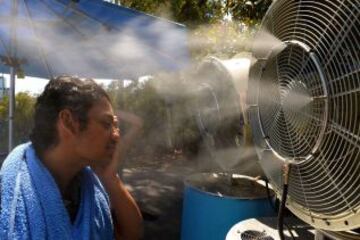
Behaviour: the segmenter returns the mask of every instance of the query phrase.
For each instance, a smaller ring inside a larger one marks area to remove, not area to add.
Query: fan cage
[[[353,229],[360,227],[360,62],[360,2],[355,0],[340,1],[312,0],[277,0],[270,8],[263,21],[258,37],[262,36],[261,32],[268,32],[276,39],[272,48],[264,54],[254,49],[254,54],[258,61],[251,69],[249,87],[249,116],[261,165],[280,195],[282,183],[281,169],[285,161],[290,161],[293,165],[290,175],[288,200],[290,209],[299,217],[315,227],[336,231]],[[281,51],[277,51],[279,43],[284,46]]]
[[[296,41],[288,41],[283,51],[274,58],[267,61],[263,66],[262,71],[264,76],[273,76],[270,78],[265,78],[262,84],[259,88],[258,101],[260,118],[263,136],[269,147],[283,160],[296,162],[311,159],[317,151],[325,133],[326,125],[317,123],[320,119],[322,123],[327,123],[328,104],[325,80],[317,59],[307,46]],[[305,73],[299,74],[296,70],[300,62],[304,62],[303,67]],[[282,126],[277,128],[276,122]],[[291,61],[288,61],[290,55],[292,56]]]
[[[201,63],[197,71],[196,100],[195,102],[196,116],[197,123],[200,131],[208,141],[210,143],[209,150],[213,151],[218,148],[233,147],[238,147],[242,132],[241,128],[243,124],[241,107],[239,103],[240,94],[235,89],[234,83],[230,73],[219,59],[214,57],[210,57]]]

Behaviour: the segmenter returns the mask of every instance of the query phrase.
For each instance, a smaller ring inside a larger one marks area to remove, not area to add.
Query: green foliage
[[[211,23],[216,21],[222,17],[223,13],[223,7],[222,1],[218,0],[207,1],[201,0],[173,0],[169,1],[165,0],[122,0],[121,5],[157,16],[164,17],[177,22],[183,23],[191,27],[206,23]]]
[[[204,0],[171,0],[171,9],[173,13],[174,19],[175,21],[183,23],[187,25],[188,27],[193,28],[199,25],[203,24],[207,24],[214,23],[222,19],[224,12],[222,1],[218,0],[210,0],[212,1]]]
[[[157,13],[159,8],[167,2],[166,0],[121,0],[121,5],[134,9],[138,10],[139,11],[146,12],[150,14],[155,14]]]
[[[262,18],[265,14],[272,0],[169,0],[120,0],[121,5],[144,12],[154,15],[163,17],[185,24],[192,29],[198,27],[199,25],[219,23],[223,20],[225,16],[231,16],[235,21],[239,21],[250,26],[256,25]]]
[[[225,12],[229,14],[233,17],[234,20],[243,22],[249,26],[251,26],[257,24],[262,19],[266,12],[272,2],[272,0],[227,0],[226,3],[225,8]]]
[[[169,0],[121,0],[122,5],[154,15],[162,17],[185,24],[189,30],[189,47],[191,55],[194,59],[199,60],[209,55],[227,58],[230,58],[240,52],[248,50],[251,43],[253,35],[266,12],[273,0]]]
[[[179,97],[178,94],[182,94],[187,91],[179,76],[172,74],[159,74],[144,82],[135,81],[126,87],[123,88],[120,81],[115,81],[108,85],[107,90],[113,102],[114,108],[120,108],[124,110],[132,112],[143,118],[144,122],[143,134],[139,142],[136,151],[150,151],[154,152],[165,151],[170,151],[175,148],[180,149],[186,152],[196,152],[200,137],[195,121],[189,112],[189,104],[190,98]],[[121,126],[122,130],[126,131],[126,126]]]
[[[35,98],[26,92],[21,92],[16,95],[15,100],[14,128],[14,146],[23,142],[27,141],[33,124],[33,117],[35,101]],[[4,152],[8,150],[8,105],[9,101],[8,97],[4,97],[0,103],[0,152]]]
[[[243,23],[235,22],[220,22],[220,23],[208,25],[200,26],[189,33],[189,46],[192,57],[200,62],[205,56],[216,56],[222,58],[231,58],[237,54],[244,51],[249,51],[252,41],[253,36],[256,31],[256,27],[249,27]]]
[[[121,81],[115,81],[108,85],[107,90],[112,100],[115,110],[118,108],[127,111],[132,112],[144,119],[143,136],[142,141],[143,145],[149,145],[145,147],[151,147],[156,148],[165,144],[165,139],[163,135],[165,128],[164,124],[166,116],[165,108],[166,106],[164,99],[159,96],[156,90],[152,85],[152,80],[142,83],[134,82],[124,88]],[[126,131],[127,126],[122,126],[120,122],[121,130]]]
[[[8,96],[5,96],[0,102],[0,122],[5,121],[6,118],[8,113],[8,105],[9,101]]]
[[[35,98],[27,93],[25,92],[21,92],[16,95],[16,101],[15,122],[15,128],[16,130],[14,134],[15,139],[15,143],[20,143],[28,140],[28,137],[32,128],[33,124],[33,116],[34,112]]]
[[[201,136],[194,116],[194,112],[192,108],[192,98],[179,98],[171,102],[170,106],[172,118],[170,119],[171,123],[172,131],[170,132],[170,136],[173,142],[173,147],[176,149],[181,149],[185,153],[195,154],[198,153],[201,142]]]

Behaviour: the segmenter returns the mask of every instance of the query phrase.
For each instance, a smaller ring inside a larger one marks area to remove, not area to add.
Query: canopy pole
[[[10,80],[9,99],[9,109],[8,122],[9,129],[8,136],[8,149],[10,153],[13,148],[14,140],[14,121],[15,101],[15,85],[16,71],[14,66],[10,67]]]

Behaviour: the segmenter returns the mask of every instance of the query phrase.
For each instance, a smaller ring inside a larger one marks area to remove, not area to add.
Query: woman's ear
[[[59,116],[58,121],[60,129],[63,133],[73,135],[77,133],[79,129],[79,122],[74,117],[72,113],[69,109],[64,109],[59,112]]]

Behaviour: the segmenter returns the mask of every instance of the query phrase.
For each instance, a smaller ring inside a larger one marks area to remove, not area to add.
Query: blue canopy
[[[9,72],[9,66],[15,66],[18,73],[22,71],[25,75],[46,78],[57,75],[64,74],[78,75],[82,77],[105,78],[132,78],[160,71],[171,71],[180,69],[188,63],[188,54],[186,34],[186,28],[181,25],[136,11],[99,0],[10,0],[0,2],[0,55],[1,59],[0,72]]]

